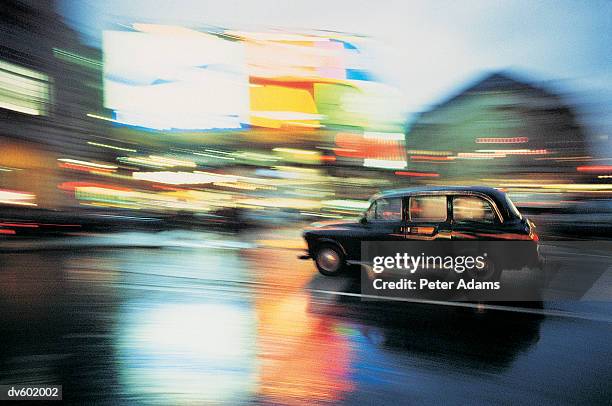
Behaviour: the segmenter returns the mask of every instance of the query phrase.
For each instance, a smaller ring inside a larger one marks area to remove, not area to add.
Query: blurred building
[[[57,188],[57,179],[61,175],[56,158],[74,156],[103,159],[99,149],[94,148],[88,141],[101,139],[105,132],[105,124],[86,115],[102,109],[102,68],[100,51],[81,44],[76,33],[67,26],[55,11],[55,2],[50,0],[34,1],[3,1],[0,23],[0,140],[4,154],[0,154],[0,188],[32,195],[28,202],[39,206],[52,207],[60,204],[61,195]]]
[[[581,127],[572,108],[555,92],[503,72],[487,75],[454,96],[419,116],[407,132],[406,143],[409,170],[419,173],[430,173],[443,181],[467,179],[471,182],[515,178],[562,178],[568,181],[575,180],[579,174],[576,170],[577,165],[590,158],[585,131]]]

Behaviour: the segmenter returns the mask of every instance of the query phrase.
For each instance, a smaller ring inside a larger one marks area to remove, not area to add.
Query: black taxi
[[[334,221],[314,223],[304,231],[303,236],[307,244],[307,254],[301,256],[302,259],[313,259],[319,271],[324,275],[333,276],[342,273],[348,265],[361,263],[361,243],[365,241],[387,241],[432,240],[459,241],[464,240],[513,241],[517,240],[529,242],[534,258],[539,257],[537,245],[539,238],[535,231],[535,226],[522,215],[504,192],[495,188],[475,186],[463,187],[423,187],[391,190],[374,195],[370,200],[369,208],[359,220],[349,221]]]

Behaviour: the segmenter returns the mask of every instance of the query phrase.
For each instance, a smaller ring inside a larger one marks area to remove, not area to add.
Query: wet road
[[[86,238],[42,244],[0,253],[0,321],[3,347],[0,357],[0,384],[62,384],[66,403],[97,402],[101,404],[304,404],[338,402],[348,404],[363,402],[380,404],[415,403],[451,403],[564,404],[568,403],[609,404],[612,400],[612,305],[604,302],[571,302],[549,303],[517,312],[407,303],[368,303],[350,295],[355,292],[352,280],[318,277],[311,262],[296,259],[295,246],[278,235],[234,235],[179,233],[117,235],[98,244],[83,244]]]

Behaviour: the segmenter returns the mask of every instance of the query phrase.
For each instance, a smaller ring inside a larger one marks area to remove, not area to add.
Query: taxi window
[[[496,218],[493,210],[489,202],[477,196],[462,196],[453,198],[453,219],[456,221],[469,221],[485,223],[494,223]]]
[[[440,196],[414,196],[410,198],[409,211],[410,220],[418,222],[442,222],[446,220],[447,216],[447,200],[446,196],[442,195]]]
[[[398,221],[402,219],[402,198],[391,198],[389,199],[379,199],[374,202],[366,214],[368,220],[389,221]]]

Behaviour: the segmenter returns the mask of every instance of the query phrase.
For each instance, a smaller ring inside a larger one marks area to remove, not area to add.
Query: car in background
[[[320,273],[327,276],[339,275],[350,265],[361,264],[361,243],[367,241],[393,242],[410,241],[525,241],[520,259],[509,253],[500,252],[489,259],[488,269],[497,277],[501,269],[541,265],[538,246],[539,239],[534,224],[522,215],[503,191],[488,187],[455,187],[423,187],[393,190],[380,193],[371,197],[369,207],[361,219],[354,221],[336,221],[315,223],[304,231],[303,236],[307,244],[307,253],[299,258],[313,259]]]

